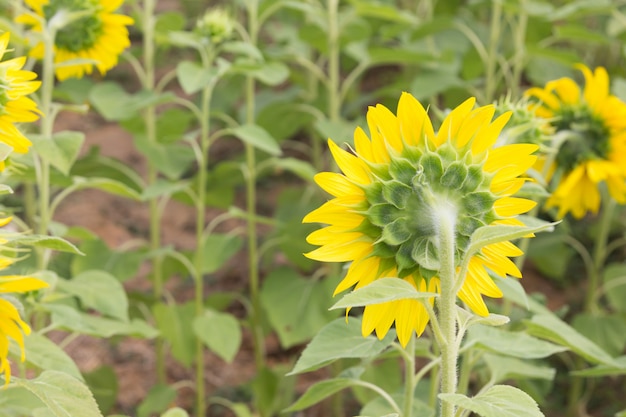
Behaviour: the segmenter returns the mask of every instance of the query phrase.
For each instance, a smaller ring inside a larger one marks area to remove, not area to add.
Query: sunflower
[[[34,31],[41,32],[43,22],[49,22],[54,16],[74,16],[68,23],[56,32],[54,50],[56,68],[55,72],[58,79],[63,80],[71,77],[80,78],[85,74],[92,74],[94,64],[100,73],[104,74],[117,64],[119,55],[130,45],[129,36],[126,26],[133,24],[133,19],[125,15],[112,13],[122,5],[123,0],[25,0],[26,4],[35,12],[38,17],[28,14],[19,15],[16,21],[31,26]],[[44,43],[39,41],[30,52],[31,56],[40,59],[44,56]]]
[[[18,129],[14,123],[29,122],[37,120],[40,113],[35,102],[26,96],[37,90],[40,85],[40,81],[32,81],[37,77],[34,72],[22,70],[26,60],[26,57],[19,57],[4,61],[1,60],[8,49],[10,35],[8,31],[0,35],[0,141],[8,145],[17,153],[26,153],[32,144]]]
[[[306,241],[320,247],[306,254],[309,258],[329,262],[351,262],[346,275],[335,289],[335,295],[352,287],[359,289],[378,279],[399,276],[420,291],[438,292],[440,288],[437,228],[437,213],[443,210],[456,213],[455,235],[456,245],[455,261],[458,266],[466,253],[472,233],[479,227],[498,224],[521,225],[515,216],[531,209],[536,203],[511,196],[521,188],[525,180],[519,177],[537,160],[532,154],[539,146],[531,144],[513,144],[492,149],[511,113],[504,114],[492,121],[495,110],[493,105],[474,109],[475,98],[468,99],[447,116],[436,135],[425,108],[411,95],[403,92],[395,115],[383,105],[368,108],[367,117],[370,137],[359,127],[354,134],[354,152],[345,151],[329,139],[331,153],[343,174],[327,172],[316,174],[315,180],[319,186],[334,197],[305,217],[302,221],[324,223],[329,225],[310,234]],[[501,297],[502,293],[489,276],[488,269],[499,275],[521,277],[521,273],[509,257],[523,254],[516,246],[507,241],[486,246],[470,260],[468,273],[457,295],[478,315],[485,316],[489,313],[482,296]],[[413,332],[420,336],[429,320],[425,306],[417,300],[407,299],[366,306],[363,317],[362,332],[364,337],[374,331],[382,339],[394,323],[400,344],[406,346]]]
[[[15,340],[19,345],[21,352],[21,361],[25,360],[24,340],[23,335],[30,333],[30,328],[27,323],[21,319],[18,309],[10,299],[3,297],[3,295],[14,293],[23,293],[48,287],[47,283],[37,278],[14,275],[0,276],[0,372],[4,373],[5,384],[10,383],[11,369],[8,361],[9,345],[9,339]],[[11,258],[0,256],[0,269],[4,269],[11,265],[15,260]],[[0,218],[0,226],[4,226],[10,222],[11,218]],[[0,244],[6,243],[6,239],[0,236]]]
[[[577,65],[584,75],[585,85],[583,91],[571,78],[563,78],[548,82],[544,88],[531,88],[525,94],[537,100],[535,107],[537,115],[550,121],[557,132],[561,132],[565,140],[559,145],[552,169],[554,173],[548,179],[552,184],[554,191],[546,204],[547,208],[558,207],[558,217],[562,218],[568,213],[579,219],[583,217],[589,212],[596,214],[601,204],[600,183],[605,183],[611,196],[620,204],[626,203],[626,104],[609,92],[609,78],[605,68],[599,67],[593,72],[584,65]]]

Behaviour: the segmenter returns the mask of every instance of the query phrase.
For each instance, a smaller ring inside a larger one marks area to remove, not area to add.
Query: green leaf
[[[106,414],[112,409],[116,402],[118,391],[118,379],[113,367],[104,365],[90,372],[84,373],[85,380],[90,390],[93,394],[101,411]]]
[[[196,160],[192,149],[187,146],[177,143],[168,144],[152,143],[147,140],[145,136],[136,136],[134,142],[137,148],[148,160],[151,166],[152,166],[171,180],[177,180],[190,168],[191,164]]]
[[[232,362],[240,347],[242,338],[242,332],[238,320],[230,314],[206,309],[203,315],[195,318],[193,321],[193,329],[196,335],[207,347],[221,358],[228,363]]]
[[[167,385],[157,384],[152,387],[145,398],[137,409],[137,417],[147,417],[155,413],[160,413],[166,410],[176,399],[176,391],[171,387]]]
[[[270,154],[276,156],[280,155],[282,152],[275,139],[267,133],[264,129],[257,125],[249,124],[245,124],[229,130],[231,131],[229,132],[244,142]]]
[[[388,401],[381,397],[377,396],[375,398],[365,404],[358,415],[365,416],[399,417],[398,413],[392,413],[393,410]],[[411,415],[417,417],[435,417],[435,411],[425,403],[416,395],[413,400],[413,406]],[[402,394],[391,394],[392,399],[398,404],[402,404],[404,397]],[[372,393],[368,389],[368,398],[372,398]]]
[[[526,359],[544,358],[560,352],[567,351],[566,347],[556,345],[533,337],[523,332],[513,332],[494,327],[476,324],[468,330],[468,336],[465,342],[465,347],[474,346],[494,353]]]
[[[107,120],[112,121],[128,120],[136,115],[138,111],[149,106],[168,102],[172,100],[174,95],[170,93],[159,95],[152,91],[142,91],[134,95],[130,95],[118,84],[114,82],[102,82],[94,85],[89,94],[89,99],[98,112]]]
[[[626,356],[620,356],[614,360],[613,365],[606,365],[602,364],[597,366],[585,369],[572,372],[572,375],[578,376],[589,377],[596,377],[617,376],[626,375]]]
[[[242,237],[237,235],[217,234],[211,234],[206,236],[203,242],[203,246],[202,273],[209,274],[218,270],[238,252],[243,244]]]
[[[188,182],[179,180],[180,181],[171,181],[160,179],[151,184],[142,191],[141,198],[144,202],[158,197],[166,196],[170,196],[175,193],[182,191],[188,188],[189,186]]]
[[[335,378],[318,382],[308,388],[306,392],[293,404],[286,409],[288,412],[301,410],[311,406],[338,392],[351,386],[356,385],[354,380],[345,378]]]
[[[335,309],[357,307],[404,299],[426,299],[440,296],[436,293],[422,292],[417,291],[410,283],[398,278],[386,278],[384,279],[376,280],[370,284],[357,290],[352,291],[347,294],[339,301],[333,305],[330,309]]]
[[[11,241],[21,245],[28,245],[48,249],[80,255],[84,255],[84,253],[71,243],[62,238],[54,236],[30,235],[23,235],[16,239]]]
[[[526,360],[522,360],[514,358],[491,354],[485,354],[482,358],[486,363],[491,373],[493,379],[495,383],[504,381],[510,379],[539,379],[552,380],[556,373],[555,369],[544,366],[536,365]]]
[[[305,181],[312,182],[317,170],[308,162],[299,159],[287,157],[289,158],[272,158],[270,166],[274,170],[275,174],[282,174],[282,171],[288,171],[296,175]]]
[[[75,378],[65,373],[52,370],[44,371],[44,372],[35,379],[32,380],[16,379],[16,384],[25,388],[31,392],[41,400],[46,406],[53,416],[58,417],[78,416],[85,417],[103,417],[98,408],[97,404],[88,388],[81,382]]]
[[[210,84],[215,77],[216,73],[215,69],[208,70],[198,63],[190,61],[183,61],[178,63],[176,70],[177,77],[180,84],[186,94],[192,94],[201,90]]]
[[[623,301],[626,300],[626,264],[610,264],[605,267],[603,278],[604,283],[603,287],[610,306],[616,311],[626,313],[626,303]]]
[[[171,344],[172,355],[185,366],[189,367],[194,359],[195,351],[195,342],[196,338],[192,326],[193,320],[195,316],[195,307],[193,303],[189,303],[177,305],[156,304],[153,308],[153,312],[157,325],[163,338]]]
[[[96,269],[100,269],[107,271],[119,281],[123,282],[136,276],[139,269],[146,256],[144,249],[133,250],[129,249],[110,249],[106,243],[100,239],[96,238],[91,238],[83,241],[80,245],[80,249],[87,256],[75,257],[73,258],[70,265],[71,274],[74,276],[86,271]]]
[[[590,313],[582,313],[575,316],[571,324],[573,328],[589,339],[594,341],[608,353],[613,356],[621,354],[626,346],[626,321],[618,315],[613,315]]]
[[[94,177],[90,178],[77,177],[73,177],[74,184],[78,185],[78,189],[82,189],[89,188],[101,190],[106,192],[135,200],[141,200],[141,195],[134,189],[119,181],[107,178],[98,178]]]
[[[544,415],[539,409],[536,402],[527,394],[518,388],[504,385],[495,385],[483,393],[471,398],[461,394],[438,394],[441,399],[456,406],[473,412],[483,417],[543,417]]]
[[[518,226],[496,225],[480,227],[472,234],[466,256],[470,257],[477,253],[483,247],[492,244],[515,239],[521,238],[530,234],[545,231],[552,231],[558,222],[551,223],[539,220],[529,217],[524,217],[522,221],[527,225],[525,226]]]
[[[70,356],[57,345],[46,337],[36,333],[33,333],[24,338],[24,342],[26,353],[26,361],[31,365],[42,370],[53,370],[63,372],[82,381],[83,378],[77,366]],[[12,354],[19,356],[19,351],[17,345],[11,343],[10,350]]]
[[[80,300],[84,307],[93,309],[107,316],[126,322],[128,321],[128,301],[125,290],[120,282],[110,274],[101,270],[89,270],[81,273],[70,280],[59,280],[57,285],[60,290],[75,296]]]
[[[328,311],[329,294],[331,294],[335,283],[328,279],[324,280],[318,280],[306,279],[292,269],[286,268],[278,268],[270,273],[265,279],[260,292],[260,299],[272,328],[276,330],[282,347],[286,348],[309,340],[325,325],[331,320],[336,317],[336,313]]]
[[[549,314],[534,315],[530,321],[525,321],[528,333],[537,337],[548,340],[566,347],[582,357],[591,363],[613,365],[614,363],[613,358],[599,346],[553,315]]]
[[[245,74],[253,77],[265,84],[271,86],[275,86],[284,82],[289,76],[289,68],[284,64],[280,62],[265,62],[261,63],[237,62],[230,68],[234,72]]]
[[[0,394],[0,416],[5,417],[19,417],[32,415],[36,409],[44,407],[44,405],[34,394],[22,387],[15,384],[9,384],[3,388],[3,390]]]
[[[351,317],[348,322],[343,318],[336,319],[324,327],[307,346],[291,371],[288,375],[298,374],[314,370],[333,362],[341,358],[370,358],[376,356],[392,343],[395,338],[395,331],[391,330],[381,341],[373,336],[363,337],[361,330],[361,319]]]
[[[54,134],[51,140],[37,135],[31,135],[31,139],[34,147],[40,157],[62,172],[64,175],[68,175],[76,159],[83,144],[85,137],[84,132],[66,131],[62,131]]]

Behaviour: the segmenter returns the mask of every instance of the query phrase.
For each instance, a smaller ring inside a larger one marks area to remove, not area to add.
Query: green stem
[[[144,0],[143,7],[143,78],[143,88],[147,91],[154,91],[156,82],[155,71],[155,34],[154,30],[155,20],[154,16],[155,10],[155,0]],[[159,201],[156,197],[149,200],[150,250],[157,251],[161,246],[161,223],[159,205]],[[153,289],[154,300],[160,301],[163,294],[163,278],[162,265],[163,259],[160,255],[153,259],[152,271]],[[158,383],[166,383],[165,354],[165,347],[163,338],[157,338],[155,345],[156,355],[156,370]],[[156,107],[152,105],[146,108],[144,112],[144,119],[147,140],[151,143],[156,143],[157,139],[156,118]],[[152,164],[148,164],[148,175],[147,184],[152,185],[157,181],[158,171]]]
[[[457,349],[456,306],[455,229],[456,215],[450,207],[439,207],[435,214],[439,228],[439,250],[441,266],[440,270],[441,292],[438,299],[439,323],[444,340],[440,347],[442,356],[441,373],[441,384],[440,393],[445,394],[451,394],[456,392],[457,384],[457,360],[458,353]],[[441,417],[453,417],[455,413],[455,405],[441,400]]]
[[[596,308],[596,301],[599,282],[601,278],[604,264],[607,256],[607,247],[611,222],[616,205],[616,201],[609,196],[603,209],[600,221],[600,228],[597,235],[593,254],[593,267],[589,278],[589,282],[586,295],[585,308],[585,312],[593,312]]]
[[[255,149],[250,143],[245,143],[246,163],[246,198],[248,249],[249,277],[249,286],[252,308],[250,318],[253,335],[255,364],[259,372],[264,366],[264,345],[259,292],[259,262],[257,236],[256,211],[256,191],[257,171]],[[255,120],[255,79],[249,75],[246,80],[246,123],[253,124]],[[248,1],[249,6],[248,15],[248,29],[251,45],[256,46],[258,38],[258,0]]]
[[[337,122],[340,117],[340,71],[339,62],[340,58],[339,31],[338,12],[339,0],[328,0],[327,6],[328,8],[328,36],[327,40],[328,44],[328,93],[329,107],[328,114],[331,122]]]
[[[493,0],[492,14],[491,16],[490,33],[488,53],[486,67],[486,71],[485,102],[490,104],[493,100],[497,86],[496,73],[498,46],[501,30],[502,0]]]
[[[403,408],[403,412],[402,417],[411,417],[412,413],[414,398],[414,392],[416,383],[415,362],[415,341],[416,337],[413,332],[406,347],[407,356],[405,354],[405,386]]]
[[[512,99],[518,99],[519,93],[524,65],[525,57],[525,43],[528,19],[528,14],[525,12],[526,8],[525,6],[526,0],[521,0],[519,6],[519,12],[516,31],[514,35],[515,53],[513,60],[512,81],[510,85],[511,95]],[[528,239],[524,239],[526,242]]]

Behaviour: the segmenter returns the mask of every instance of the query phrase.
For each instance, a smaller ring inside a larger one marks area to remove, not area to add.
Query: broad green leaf
[[[626,303],[623,301],[626,300],[626,264],[611,264],[605,267],[603,278],[604,282],[603,286],[607,298],[611,307],[616,311],[626,313]]]
[[[608,353],[613,356],[621,354],[626,346],[626,322],[623,317],[615,315],[588,313],[582,313],[575,316],[571,323],[572,327],[590,340],[593,340],[596,344],[604,349]]]
[[[272,101],[259,110],[256,120],[256,123],[265,130],[280,143],[293,137],[312,123],[314,116],[302,110],[293,104],[297,99],[296,90],[292,89],[277,97],[276,92],[272,90],[272,96],[267,98]]]
[[[553,279],[562,280],[566,279],[567,268],[571,266],[571,260],[577,254],[571,247],[565,243],[564,231],[558,231],[548,234],[544,234],[536,236],[531,243],[527,252],[529,258],[542,275]]]
[[[626,375],[626,356],[620,356],[614,360],[614,364],[610,365],[601,364],[594,367],[589,368],[572,372],[572,375],[587,377],[594,377],[617,376]]]
[[[209,274],[218,270],[238,252],[243,244],[242,237],[237,235],[217,234],[211,234],[206,236],[203,242],[203,246],[202,273]]]
[[[177,143],[168,144],[152,143],[147,140],[144,136],[136,136],[134,142],[137,148],[148,160],[151,166],[152,166],[171,180],[178,180],[190,167],[195,160],[193,150],[187,146]]]
[[[612,10],[612,4],[611,0],[596,0],[592,2],[581,0],[575,0],[563,4],[562,6],[557,8],[549,15],[549,19],[553,21],[570,21],[578,17],[594,14],[610,13]]]
[[[201,37],[197,34],[193,32],[183,31],[170,31],[168,34],[168,42],[173,45],[181,47],[189,47],[197,49],[204,47],[202,41]]]
[[[330,309],[335,309],[357,307],[404,299],[426,299],[440,296],[436,293],[422,292],[417,291],[410,283],[398,278],[386,278],[384,279],[376,280],[370,284],[357,290],[352,291],[342,297],[342,299],[335,303]]]
[[[161,414],[161,417],[189,417],[189,415],[186,410],[183,409],[178,407],[168,409],[165,413]]]
[[[306,181],[312,182],[317,170],[308,162],[298,159],[288,157],[290,158],[273,158],[270,166],[274,171],[275,174],[282,174],[282,171],[288,171],[296,175]]]
[[[31,365],[42,370],[53,370],[63,372],[82,381],[83,378],[77,366],[70,356],[57,345],[46,337],[36,333],[33,333],[24,338],[24,342],[26,353],[26,361]],[[17,345],[11,344],[10,349],[11,353],[19,357],[19,351]]]
[[[59,280],[57,285],[60,290],[75,296],[80,300],[83,307],[96,310],[106,316],[118,319],[125,322],[128,321],[128,301],[125,290],[119,281],[109,273],[101,270],[89,270],[81,273],[70,280]]]
[[[152,387],[145,398],[137,409],[137,417],[146,417],[150,416],[154,413],[160,413],[166,410],[176,399],[176,390],[169,386],[161,384],[157,384]]]
[[[101,190],[106,192],[135,200],[141,200],[141,195],[136,190],[119,181],[106,178],[99,178],[95,177],[87,178],[74,176],[72,179],[77,189],[82,189],[91,188]]]
[[[180,84],[186,94],[192,94],[201,90],[210,84],[214,80],[216,73],[215,69],[208,70],[196,62],[188,61],[183,61],[178,63],[176,70],[177,77]]]
[[[23,235],[12,241],[21,245],[27,245],[64,252],[66,252],[78,255],[84,255],[84,253],[78,249],[75,245],[64,239],[56,236],[32,235]]]
[[[244,142],[249,144],[260,150],[261,150],[275,156],[279,156],[282,152],[275,139],[267,133],[264,129],[257,125],[247,124],[230,129],[230,133]]]
[[[342,390],[354,385],[356,385],[354,380],[345,378],[335,378],[318,382],[311,386],[307,390],[295,403],[288,407],[285,411],[298,411],[309,407]]]
[[[330,280],[318,280],[306,279],[291,268],[280,268],[273,271],[264,279],[260,294],[260,298],[270,324],[277,333],[282,347],[286,348],[309,340],[325,325],[338,314],[329,311],[327,307],[330,300],[329,296],[335,283]]]
[[[239,322],[235,317],[230,314],[206,309],[203,315],[193,320],[193,329],[196,335],[207,347],[221,358],[228,363],[232,362],[240,347],[242,338],[242,334]]]
[[[162,337],[170,343],[171,347],[172,355],[185,366],[189,367],[194,359],[195,352],[196,338],[193,331],[192,325],[195,314],[195,308],[194,303],[190,303],[175,305],[168,305],[160,303],[153,306],[153,312],[159,330],[160,330]]]
[[[31,392],[43,402],[54,417],[66,417],[70,416],[91,417],[103,417],[89,389],[81,382],[75,378],[63,372],[49,370],[44,372],[35,379],[29,380],[20,379],[16,380],[16,384],[25,388]]]
[[[476,324],[468,330],[468,336],[464,346],[468,347],[473,346],[492,352],[524,359],[544,358],[568,349],[566,347],[560,346],[538,339],[523,332],[514,332],[488,326]]]
[[[358,1],[353,2],[356,13],[361,16],[389,21],[399,24],[405,23],[406,24],[412,24],[416,25],[420,23],[416,17],[398,7],[382,2]]]
[[[482,358],[486,363],[491,373],[493,381],[497,383],[505,381],[509,379],[539,379],[552,380],[556,373],[555,369],[544,366],[534,364],[528,361],[494,354],[485,354]]]
[[[65,175],[68,175],[77,157],[85,138],[84,133],[72,131],[62,131],[54,134],[51,140],[37,135],[31,135],[33,145],[39,156]]]
[[[422,71],[420,74],[414,78],[413,82],[410,85],[410,92],[419,100],[424,100],[436,95],[451,88],[463,87],[465,84],[455,72],[446,71],[443,69]]]
[[[533,316],[531,320],[525,321],[528,333],[534,336],[554,342],[568,348],[588,361],[595,364],[601,364],[614,365],[613,358],[599,346],[553,315],[543,314]]]
[[[96,269],[101,269],[108,272],[120,282],[124,282],[136,276],[142,263],[146,257],[145,249],[132,250],[130,249],[111,249],[103,240],[96,238],[85,238],[80,245],[80,250],[85,253],[85,256],[73,257],[70,266],[71,275],[74,276],[86,271]]]
[[[495,385],[483,393],[471,398],[461,394],[438,394],[442,400],[453,404],[459,407],[473,412],[483,417],[544,417],[544,415],[539,409],[536,402],[527,394],[521,390],[512,386],[500,385]]]
[[[225,43],[220,47],[225,51],[239,55],[243,55],[253,59],[256,61],[263,61],[263,56],[260,50],[255,46],[249,42],[237,41],[230,41]]]
[[[44,405],[34,394],[22,387],[12,383],[3,388],[0,392],[0,417],[19,417],[32,415],[36,409],[43,407]]]
[[[392,343],[395,338],[395,331],[390,330],[381,341],[372,335],[363,338],[361,330],[361,318],[350,317],[348,322],[343,318],[336,319],[324,327],[305,348],[289,375],[302,373],[314,370],[333,362],[341,358],[368,358],[376,356]]]
[[[554,223],[546,222],[529,217],[524,217],[523,221],[527,226],[518,226],[496,225],[480,227],[472,234],[466,256],[472,256],[476,253],[483,247],[492,244],[521,238],[530,234],[545,231],[552,231],[558,222]]]

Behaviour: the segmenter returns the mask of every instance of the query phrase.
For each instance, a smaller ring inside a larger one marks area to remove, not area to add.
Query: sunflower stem
[[[441,371],[441,381],[440,394],[452,394],[456,392],[457,382],[457,362],[458,358],[456,316],[456,293],[455,242],[456,212],[446,203],[434,210],[433,215],[438,226],[439,252],[441,266],[440,271],[441,293],[437,301],[440,328],[444,340],[440,344],[442,358]],[[442,400],[440,417],[453,417],[455,413],[455,406],[451,403]]]
[[[612,198],[608,197],[601,216],[600,223],[600,228],[597,235],[593,255],[593,267],[590,273],[589,282],[586,295],[585,308],[585,312],[593,312],[596,308],[596,303],[598,288],[607,254],[607,246],[611,222],[616,205],[616,201]]]
[[[261,312],[259,292],[259,262],[257,236],[256,213],[256,192],[257,170],[254,146],[249,143],[245,143],[246,165],[246,199],[247,221],[246,227],[248,240],[249,287],[252,309],[250,319],[254,344],[254,355],[256,368],[259,372],[264,366],[264,349],[263,330],[261,322]],[[258,0],[248,1],[248,33],[251,45],[256,46],[258,38]],[[246,123],[253,124],[255,120],[255,79],[251,76],[246,77]]]
[[[498,59],[497,55],[498,51],[498,44],[501,33],[502,0],[493,0],[492,3],[493,3],[490,28],[490,33],[486,68],[485,102],[490,104],[493,100],[497,86],[496,73],[496,68]]]
[[[415,344],[416,336],[413,331],[406,347],[407,356],[405,354],[405,387],[402,417],[412,417],[412,413],[414,398],[414,392],[416,383],[415,362]]]

